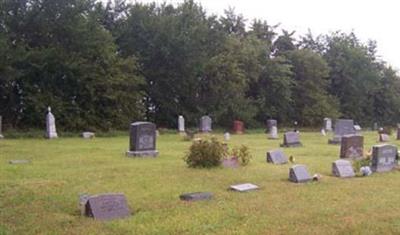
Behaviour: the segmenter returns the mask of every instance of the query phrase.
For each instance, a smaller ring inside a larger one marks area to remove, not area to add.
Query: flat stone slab
[[[9,164],[28,164],[32,161],[28,160],[11,160],[10,159]]]
[[[355,176],[355,174],[354,170],[350,161],[344,160],[338,160],[332,163],[332,174],[337,177],[344,178],[350,178]]]
[[[92,217],[97,220],[105,221],[124,218],[131,216],[131,212],[128,206],[126,198],[124,194],[118,193],[109,193],[105,194],[93,195],[85,199],[81,200],[86,200],[85,211],[85,216]]]
[[[95,137],[95,133],[91,132],[83,132],[81,135],[82,138],[87,139],[91,139]]]
[[[141,158],[148,157],[157,157],[159,153],[158,151],[127,151],[126,154],[127,157],[143,157]]]
[[[196,192],[194,193],[186,193],[179,196],[181,200],[186,201],[196,201],[207,200],[211,200],[213,196],[213,194],[209,192]]]
[[[249,183],[244,183],[246,184],[231,185],[230,188],[232,190],[240,192],[244,192],[251,191],[259,189],[260,188],[256,185]]]

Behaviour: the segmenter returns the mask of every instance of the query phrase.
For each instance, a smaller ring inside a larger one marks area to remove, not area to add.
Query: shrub
[[[211,138],[210,140],[203,140],[201,139],[193,142],[191,146],[189,151],[184,158],[185,161],[189,167],[198,168],[207,168],[219,166],[226,152],[222,143],[215,138]]]
[[[248,164],[252,158],[252,156],[250,153],[249,148],[245,145],[241,145],[241,147],[234,147],[231,152],[231,156],[236,157],[239,161],[242,166],[248,165]]]
[[[371,162],[371,157],[369,156],[366,157],[361,159],[355,160],[353,162],[353,167],[355,171],[355,172],[359,172],[361,167],[368,166],[370,166]]]

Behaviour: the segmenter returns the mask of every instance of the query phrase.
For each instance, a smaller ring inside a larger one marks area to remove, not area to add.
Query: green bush
[[[210,140],[205,140],[201,139],[193,142],[191,146],[189,151],[184,158],[185,161],[189,167],[196,168],[208,168],[215,167],[220,165],[222,160],[226,153],[223,144],[215,138],[211,138]]]
[[[354,172],[359,172],[361,167],[368,166],[370,166],[371,162],[371,157],[369,156],[366,157],[361,159],[354,160],[353,163],[353,169],[356,171]]]
[[[245,145],[241,145],[241,147],[234,147],[231,152],[231,156],[236,157],[239,161],[242,166],[248,165],[251,159],[252,159],[252,155],[250,153],[249,148]]]

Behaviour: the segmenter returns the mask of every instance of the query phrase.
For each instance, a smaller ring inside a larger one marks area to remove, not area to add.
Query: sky
[[[233,7],[236,13],[241,14],[250,21],[255,18],[265,20],[271,25],[280,24],[282,28],[290,31],[295,30],[297,36],[304,35],[310,30],[314,36],[321,34],[325,34],[339,30],[347,33],[353,31],[364,43],[369,39],[377,41],[378,49],[378,56],[383,60],[396,69],[400,70],[400,2],[395,0],[286,0],[194,0],[202,5],[205,10],[210,14],[222,15],[225,9]],[[182,0],[135,0],[142,3],[155,2],[160,3],[164,2],[176,4],[184,1]]]

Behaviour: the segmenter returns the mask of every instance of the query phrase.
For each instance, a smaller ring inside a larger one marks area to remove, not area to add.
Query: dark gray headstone
[[[363,156],[364,137],[359,135],[346,135],[341,138],[341,143],[340,158],[352,158],[354,159],[358,158],[362,158]]]
[[[194,201],[207,200],[211,200],[213,196],[213,194],[209,192],[196,192],[194,193],[188,193],[180,195],[180,199],[184,201]]]
[[[298,183],[302,183],[307,182],[312,180],[312,178],[308,172],[306,166],[302,165],[294,165],[294,166],[290,168],[289,175],[289,179],[291,182]]]
[[[284,164],[288,163],[288,159],[287,158],[283,152],[284,151],[277,149],[279,150],[275,150],[269,151],[267,153],[267,161],[268,163],[279,164]]]
[[[299,138],[299,133],[291,131],[292,132],[286,132],[284,135],[284,141],[281,147],[298,147],[302,146],[302,145]]]
[[[106,194],[94,195],[89,197],[86,202],[85,209],[85,216],[92,217],[97,220],[104,220],[102,221],[124,218],[131,216],[131,212],[128,206],[126,198],[123,194],[109,193],[111,194]]]
[[[337,177],[344,178],[348,178],[356,176],[354,170],[350,161],[346,160],[338,160],[332,163],[332,174]]]
[[[396,165],[397,167],[397,147],[393,145],[385,144],[381,145],[379,145],[373,146],[372,160],[371,167],[372,171],[375,172],[382,172],[391,171]]]
[[[330,140],[329,139],[329,144],[340,144],[341,142],[341,137],[345,135],[352,135],[356,134],[356,132],[354,128],[354,121],[350,119],[338,119],[337,121],[336,119],[334,130],[334,138]]]
[[[208,116],[203,116],[202,118],[201,116],[200,122],[200,126],[199,128],[201,132],[211,132],[212,130],[212,119]]]
[[[156,125],[152,123],[148,122],[136,122],[131,124],[130,129],[130,148],[127,152],[127,156],[132,157],[155,157],[158,155],[158,151],[156,149]]]

